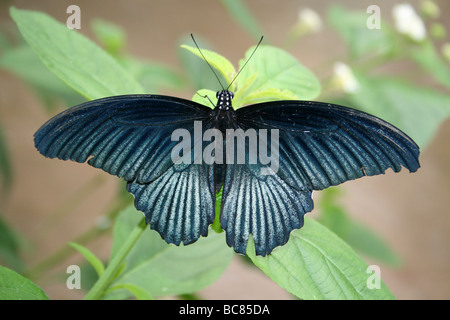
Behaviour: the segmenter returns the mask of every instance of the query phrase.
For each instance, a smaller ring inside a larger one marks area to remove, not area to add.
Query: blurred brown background
[[[450,299],[450,122],[448,119],[441,127],[432,143],[421,154],[421,169],[413,175],[404,170],[399,174],[387,174],[344,184],[345,195],[343,200],[353,216],[373,229],[387,241],[403,260],[402,267],[396,268],[381,265],[381,277],[398,299]],[[49,118],[38,99],[22,81],[0,69],[0,119],[9,148],[14,176],[11,194],[0,203],[0,210],[15,229],[32,240],[24,256],[28,263],[36,263],[96,223],[100,215],[112,200],[118,187],[117,179],[86,165],[46,159],[35,150],[32,135]],[[179,63],[176,53],[177,42],[182,35],[193,33],[206,39],[216,50],[235,64],[255,41],[230,18],[219,1],[207,0],[151,0],[113,1],[18,0],[0,2],[0,27],[9,28],[12,24],[8,10],[11,5],[18,8],[44,11],[63,23],[67,20],[66,8],[73,3],[81,7],[82,33],[93,39],[89,24],[93,18],[101,18],[122,26],[128,34],[127,51],[134,56],[159,61],[178,67]],[[299,8],[311,7],[323,17],[329,4],[339,3],[348,8],[364,10],[371,4],[379,4],[383,19],[391,20],[391,7],[400,1],[340,1],[250,0],[245,2],[274,45],[278,45],[297,19]],[[217,282],[200,292],[201,297],[213,299],[292,299],[290,295],[260,272],[235,259],[226,272]],[[289,51],[311,70],[345,53],[345,48],[336,33],[327,26],[321,33],[305,37]],[[52,215],[73,193],[99,174],[106,182],[80,202],[72,214],[59,221],[52,221]],[[64,279],[43,279],[39,284],[52,299],[79,299],[83,293],[66,289]],[[101,237],[88,247],[106,260],[110,249],[109,237]],[[450,31],[450,21],[444,17],[450,12],[450,2],[443,0],[437,2],[442,9],[441,20]],[[80,262],[82,257],[76,255],[59,267],[62,274],[68,264]],[[189,99],[194,92],[164,92]],[[416,6],[421,1],[406,1]]]

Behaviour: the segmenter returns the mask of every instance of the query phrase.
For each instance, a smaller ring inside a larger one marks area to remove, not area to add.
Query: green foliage
[[[151,230],[147,227],[145,231],[125,259],[126,267],[112,284],[114,286],[128,284],[139,286],[152,296],[176,295],[195,292],[216,281],[226,269],[233,256],[233,251],[225,245],[224,234],[220,234],[210,231],[207,238],[202,238],[193,244],[179,247],[166,243],[156,231]],[[120,214],[116,221],[114,228],[113,245],[111,259],[115,256],[133,228],[142,217],[142,213],[136,211],[133,205]]]
[[[90,250],[83,246],[76,243],[70,243],[68,244],[82,254],[85,259],[90,263],[97,273],[98,276],[100,277],[103,273],[105,269],[103,264],[100,259],[97,258],[94,253],[93,254]]]
[[[341,189],[335,187],[326,189],[321,192],[321,197],[316,202],[316,206],[320,214],[318,221],[323,225],[332,230],[343,240],[358,252],[365,256],[373,258],[379,261],[392,266],[400,266],[400,258],[392,251],[387,243],[366,226],[352,219],[344,206],[338,200],[342,195]]]
[[[163,88],[170,88],[179,89],[183,86],[185,81],[182,76],[171,68],[158,62],[155,62],[139,59],[126,53],[126,35],[123,29],[116,25],[100,19],[95,19],[92,23],[92,29],[101,46],[105,49],[105,51],[115,58],[120,65],[124,68],[131,77],[138,80],[144,91],[153,93],[157,92]]]
[[[303,100],[311,100],[315,98],[319,95],[321,88],[319,81],[314,74],[305,67],[295,58],[284,50],[274,47],[265,45],[261,45],[258,49],[258,54],[253,56],[251,62],[241,72],[239,78],[236,79],[236,87],[246,87],[246,90],[238,96],[238,91],[234,101],[237,107],[251,103],[292,98]],[[240,68],[248,59],[255,48],[250,48],[246,53],[244,58],[240,62]],[[246,84],[248,79],[252,79],[250,84]]]
[[[184,35],[178,41],[178,49],[177,51],[180,62],[185,72],[185,77],[194,91],[206,88],[210,89],[214,89],[214,98],[215,96],[215,92],[222,88],[208,66],[197,54],[193,55],[192,52],[183,47],[187,43],[191,44],[192,40],[190,35]],[[198,45],[202,48],[209,49],[213,48],[210,43],[201,37],[201,35],[196,35],[195,38]],[[223,76],[219,73],[217,75],[223,84],[226,82]]]
[[[50,70],[64,82],[89,99],[94,99],[114,95],[137,93],[144,93],[139,83],[133,78],[110,56],[91,41],[74,30],[70,30],[65,26],[43,13],[12,8],[10,12],[12,17],[26,41]],[[39,26],[39,32],[37,32],[36,26]]]
[[[0,190],[4,190],[8,189],[12,181],[12,174],[11,165],[8,154],[7,150],[6,141],[3,135],[2,128],[0,125],[0,182],[2,187]]]
[[[381,28],[375,31],[367,28],[366,23],[368,16],[365,12],[357,11],[350,11],[338,5],[332,5],[328,10],[328,19],[333,28],[334,28],[348,45],[349,52],[352,59],[358,59],[368,55],[374,56],[387,55],[391,54],[395,49],[397,43],[394,32],[390,26],[384,21],[381,22]]]
[[[53,106],[63,101],[67,107],[78,104],[84,101],[85,99],[62,81],[50,71],[41,61],[32,49],[27,44],[22,44],[16,47],[7,48],[0,59],[0,66],[21,78],[29,85],[31,86],[42,100],[45,106],[48,110],[52,110]]]
[[[38,287],[28,279],[9,269],[0,265],[0,300],[48,300],[47,296],[42,289]]]
[[[367,264],[354,252],[352,248],[331,231],[316,221],[310,218],[305,218],[305,226],[301,229],[292,231],[287,244],[274,250],[270,255],[264,258],[254,255],[254,246],[252,241],[247,248],[247,254],[259,268],[282,287],[299,298],[310,299],[394,299],[393,295],[383,283],[379,289],[370,289],[367,285]]]
[[[402,79],[383,76],[375,76],[369,77],[361,74],[357,76],[358,80],[361,85],[360,90],[354,94],[348,96],[354,107],[359,106],[362,110],[380,117],[396,126],[412,137],[417,144],[423,149],[431,141],[440,125],[444,120],[450,116],[450,96],[444,94],[432,89],[420,87],[412,84]]]
[[[217,101],[216,92],[211,90],[205,89],[200,89],[194,95],[192,99],[192,100],[196,102],[212,108],[213,109],[217,103]]]
[[[250,11],[241,0],[221,0],[222,5],[227,9],[231,17],[249,34],[257,41],[264,33],[261,27],[258,22],[253,16]]]
[[[232,79],[236,73],[236,71],[233,65],[229,60],[222,56],[212,51],[206,49],[202,49],[203,55],[210,65],[220,72],[226,81],[226,83],[231,83]],[[203,59],[202,55],[200,53],[197,48],[191,46],[185,45],[181,45],[181,47],[188,50],[192,53],[196,55],[200,58]],[[224,86],[227,84],[223,84]]]
[[[23,239],[12,227],[2,216],[0,211],[0,261],[5,265],[13,268],[18,271],[23,271],[24,267],[23,261],[20,256],[20,252],[22,248],[23,243]]]
[[[105,50],[113,56],[117,56],[122,54],[125,48],[126,44],[126,34],[123,29],[116,25],[100,19],[94,19],[91,25],[94,33],[99,42]]]
[[[407,51],[408,57],[410,59],[417,63],[422,69],[426,71],[439,82],[439,83],[448,88],[450,87],[450,68],[449,64],[445,62],[444,58],[439,55],[434,45],[429,38],[427,39],[419,45],[414,46]]]
[[[283,50],[270,46],[260,46],[258,49],[258,54],[252,57],[252,63],[246,66],[235,80],[231,89],[235,92],[235,96],[233,100],[233,106],[237,108],[254,103],[272,100],[291,99],[312,99],[318,96],[320,92],[320,83],[313,73],[298,62],[299,61]],[[227,81],[227,85],[232,82],[237,72],[231,63],[225,57],[207,50],[202,50],[205,57],[212,66],[219,71]],[[211,107],[211,103],[208,99],[202,97],[207,96],[214,102],[215,94],[211,91],[199,91],[193,100]],[[240,62],[240,69],[254,51],[254,47],[247,51],[244,58]],[[198,50],[192,47],[184,45],[182,47],[201,57]]]
[[[406,80],[393,75],[373,75],[371,70],[365,66],[370,65],[374,70],[380,64],[394,60],[406,59],[417,64],[416,69],[422,69],[446,88],[450,87],[450,67],[437,52],[430,38],[418,43],[413,42],[399,34],[384,20],[381,24],[381,30],[371,30],[364,27],[367,16],[361,12],[349,11],[340,6],[332,6],[328,12],[329,21],[338,32],[349,48],[350,57],[356,61],[354,69],[355,75],[359,84],[359,89],[346,97],[354,107],[375,115],[395,125],[412,137],[422,149],[431,141],[440,124],[450,116],[450,100],[447,94],[428,88],[423,88],[423,74],[419,72],[420,78],[410,77]]]
[[[450,115],[450,101],[448,96],[437,89],[423,88],[421,78],[408,77],[408,81],[396,75],[375,73],[377,67],[394,60],[406,59],[420,71],[428,73],[438,86],[449,87],[450,79],[448,66],[439,55],[430,39],[417,44],[407,40],[384,20],[379,31],[369,30],[366,26],[367,13],[351,11],[333,5],[328,12],[328,21],[342,38],[348,50],[348,55],[359,89],[352,92],[337,91],[329,77],[322,81],[324,92],[316,75],[283,49],[263,44],[236,79],[236,75],[253,52],[255,47],[248,49],[237,68],[226,58],[212,50],[201,50],[225,87],[234,81],[231,88],[235,93],[234,108],[260,102],[281,99],[313,100],[320,96],[331,102],[345,101],[355,107],[376,115],[392,123],[413,137],[423,149],[428,145],[440,124]],[[28,82],[48,104],[55,98],[65,101],[68,106],[76,104],[84,97],[91,99],[112,95],[149,92],[154,93],[162,88],[180,88],[189,85],[197,90],[192,99],[212,108],[216,102],[216,95],[210,86],[218,87],[218,83],[196,48],[188,45],[190,38],[183,38],[178,56],[186,72],[186,76],[161,63],[141,60],[126,53],[126,34],[120,27],[98,19],[91,25],[95,35],[103,49],[74,30],[70,30],[50,17],[42,13],[11,8],[10,12],[27,44],[12,47],[0,37],[1,45],[4,51],[0,59],[0,66]],[[336,189],[325,190],[318,206],[320,213],[318,221],[306,217],[304,227],[291,233],[289,242],[285,246],[277,248],[267,257],[255,256],[252,240],[246,250],[251,261],[275,282],[300,299],[394,299],[393,295],[383,282],[380,289],[370,289],[367,282],[369,277],[368,266],[355,251],[388,264],[397,265],[400,260],[384,241],[368,228],[354,221],[343,206],[338,203]],[[235,253],[226,245],[219,221],[221,197],[221,192],[216,196],[216,218],[208,236],[191,245],[178,247],[168,244],[154,231],[148,230],[141,215],[131,206],[121,212],[114,222],[112,253],[106,265],[79,241],[70,244],[93,266],[99,278],[86,295],[86,299],[125,299],[133,296],[139,299],[150,299],[167,295],[191,295],[214,282],[223,274]],[[44,292],[30,281],[11,270],[0,266],[0,299],[48,299]],[[241,1],[222,1],[232,17],[257,40],[262,34],[260,26]],[[0,222],[0,242],[11,250],[0,250],[0,257],[16,269],[21,269],[16,238],[7,225]],[[0,174],[4,184],[10,181],[10,166],[4,140],[0,135]],[[198,36],[197,41],[201,48],[210,47]]]

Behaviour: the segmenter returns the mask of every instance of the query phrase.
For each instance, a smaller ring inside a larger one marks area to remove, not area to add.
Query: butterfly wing
[[[256,254],[263,256],[269,254],[275,247],[284,245],[288,240],[291,231],[303,227],[303,215],[313,209],[313,204],[310,191],[297,190],[288,184],[276,175],[261,175],[255,172],[260,172],[262,167],[256,164],[257,168],[251,168],[252,165],[239,164],[227,165],[227,170],[222,197],[221,216],[221,226],[226,232],[226,243],[238,253],[245,254],[250,233],[254,241]]]
[[[270,253],[275,247],[283,245],[287,242],[291,231],[303,227],[303,215],[313,209],[313,204],[310,190],[297,190],[284,181],[277,174],[267,174],[266,170],[270,170],[270,165],[259,162],[251,159],[252,148],[251,143],[257,139],[257,131],[243,122],[236,121],[232,132],[226,132],[227,164],[222,196],[221,213],[221,226],[226,232],[226,243],[238,253],[245,254],[250,233],[255,243],[256,254],[264,256]],[[244,155],[239,153],[246,150]],[[234,150],[231,155],[230,150]]]
[[[419,149],[412,139],[397,128],[381,119],[361,111],[337,105],[310,101],[275,101],[254,105],[236,110],[237,120],[242,126],[263,129],[279,129],[279,169],[277,173],[282,179],[298,190],[319,190],[361,177],[382,174],[389,168],[396,172],[400,171],[403,166],[411,172],[417,171],[420,166],[419,161]]]
[[[184,129],[192,131],[194,121],[207,121],[210,109],[206,107],[191,101],[177,98],[153,95],[124,95],[111,97],[90,101],[71,108],[55,116],[42,126],[35,134],[35,144],[38,150],[46,157],[81,162],[86,162],[109,173],[123,178],[127,181],[135,181],[145,183],[152,181],[173,165],[170,155],[172,149],[179,141],[171,141],[171,134],[176,129]]]
[[[201,235],[206,235],[208,225],[213,222],[215,197],[213,176],[208,165],[174,164],[170,153],[178,141],[171,141],[172,132],[182,128],[192,134],[194,127],[194,121],[201,121],[207,125],[211,109],[191,101],[171,97],[152,95],[125,95],[93,100],[69,109],[52,118],[35,133],[35,146],[45,157],[82,162],[87,161],[91,165],[128,181],[128,189],[135,197],[135,205],[137,209],[144,212],[151,228],[159,232],[166,241],[177,245],[181,242],[188,243],[194,242]]]
[[[147,184],[140,184],[135,181],[127,183],[127,190],[135,196],[135,207],[146,214],[146,221],[150,224],[150,228],[159,232],[162,237],[166,242],[178,245],[182,242],[186,245],[194,242],[201,236],[207,236],[209,225],[213,223],[215,214],[215,195],[211,165],[192,164],[183,168],[176,165],[170,168],[158,178]]]
[[[303,215],[313,209],[311,194],[313,190],[319,190],[367,175],[383,174],[390,167],[397,173],[404,166],[414,173],[419,167],[419,150],[416,144],[405,134],[385,121],[366,113],[345,107],[317,102],[301,101],[274,101],[237,109],[235,126],[244,130],[255,129],[259,138],[262,129],[277,129],[279,136],[275,170],[267,164],[251,164],[247,156],[244,165],[234,164],[227,166],[222,202],[221,224],[227,235],[227,241],[237,252],[245,253],[249,234],[254,238],[256,255],[266,256],[276,247],[286,243],[292,230],[300,228],[303,224]],[[269,152],[274,144],[267,136],[266,141]],[[262,174],[262,170],[272,170],[272,174]],[[245,147],[250,150],[247,142]]]

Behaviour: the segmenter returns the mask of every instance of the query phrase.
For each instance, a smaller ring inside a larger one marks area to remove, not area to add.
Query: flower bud
[[[394,6],[392,11],[396,29],[400,33],[406,35],[414,41],[418,42],[423,41],[426,37],[426,31],[424,23],[420,17],[418,16],[413,7],[409,4],[400,4]]]
[[[351,69],[347,64],[340,62],[335,62],[333,69],[334,73],[332,81],[335,87],[347,93],[354,93],[358,91],[360,86],[358,81],[354,75]]]
[[[433,23],[430,27],[430,33],[433,38],[440,40],[445,39],[446,35],[446,30],[444,26],[440,23]]]
[[[305,9],[300,10],[298,17],[298,24],[303,27],[306,32],[315,33],[321,30],[323,25],[322,20],[317,12],[309,8],[305,8]]]
[[[435,19],[439,17],[440,15],[440,9],[438,5],[433,1],[429,0],[426,0],[421,3],[420,10],[424,17],[431,19]]]

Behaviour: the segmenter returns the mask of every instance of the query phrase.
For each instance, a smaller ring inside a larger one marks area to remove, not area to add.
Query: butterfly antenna
[[[217,74],[216,73],[213,68],[205,57],[199,47],[192,33],[191,32],[191,37],[193,41],[201,55],[212,71],[219,83],[223,90],[225,90],[225,89],[222,84]]]
[[[228,86],[226,90],[228,90],[231,86],[232,84],[244,68],[246,65],[250,60],[260,45],[263,39],[263,37],[262,35],[258,43],[253,51],[250,56],[244,64],[240,69],[236,75]]]

